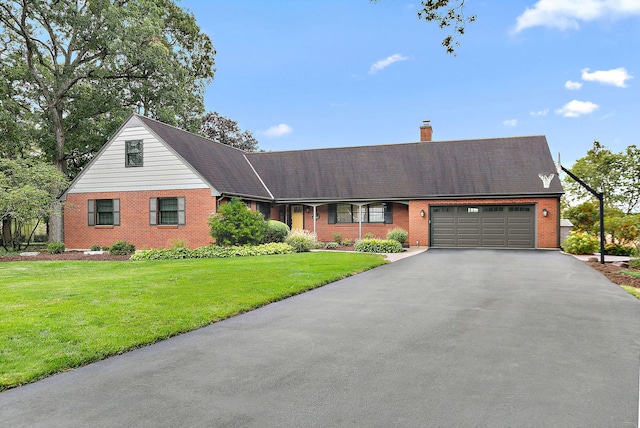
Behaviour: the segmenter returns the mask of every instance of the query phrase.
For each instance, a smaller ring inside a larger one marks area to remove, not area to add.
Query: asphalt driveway
[[[632,427],[638,424],[640,302],[575,258],[551,251],[432,250],[164,342],[0,394],[0,426],[80,427],[165,426],[266,427]]]

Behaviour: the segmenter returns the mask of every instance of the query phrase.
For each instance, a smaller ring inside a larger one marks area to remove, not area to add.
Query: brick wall
[[[318,240],[322,242],[328,242],[333,241],[332,233],[340,233],[343,238],[355,241],[359,236],[359,227],[358,223],[346,224],[328,224],[328,205],[323,205],[316,208],[319,218],[316,222],[316,232],[318,236]],[[393,224],[373,223],[362,223],[362,236],[368,233],[372,233],[379,238],[386,239],[386,235],[389,230],[396,228],[401,228],[409,231],[409,210],[406,204],[393,203]],[[313,210],[310,206],[309,214],[304,207],[304,227],[306,230],[313,231]]]
[[[409,208],[409,236],[408,240],[411,246],[416,246],[418,241],[420,246],[428,246],[429,242],[429,207],[432,205],[436,206],[447,205],[467,205],[471,204],[480,205],[495,205],[536,204],[536,210],[537,248],[558,248],[559,230],[559,207],[558,198],[514,198],[512,199],[490,199],[440,200],[418,200],[410,201]],[[544,208],[549,212],[546,218],[542,213]],[[425,213],[425,217],[421,217],[420,212],[423,209]]]
[[[172,247],[174,242],[178,240],[184,241],[186,245],[191,248],[210,244],[212,240],[207,222],[209,214],[216,211],[216,198],[212,196],[209,189],[188,189],[184,190],[88,193],[68,193],[64,208],[64,238],[66,247],[72,249],[86,249],[93,245],[108,246],[119,240],[124,240],[134,244],[137,249]],[[159,197],[185,197],[185,225],[175,225],[153,226],[149,225],[149,199]],[[120,226],[88,226],[88,199],[120,199]]]

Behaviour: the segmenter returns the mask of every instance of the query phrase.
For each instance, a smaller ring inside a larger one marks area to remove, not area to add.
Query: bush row
[[[130,260],[163,260],[176,259],[199,258],[223,258],[249,256],[269,255],[280,254],[287,254],[295,252],[294,248],[287,244],[281,243],[271,243],[253,246],[237,246],[223,247],[214,245],[196,248],[192,250],[185,247],[168,249],[152,249],[139,251],[132,255]]]
[[[398,253],[403,251],[402,244],[396,240],[388,239],[390,240],[372,239],[366,239],[358,241],[354,244],[354,250],[361,252],[386,253]]]

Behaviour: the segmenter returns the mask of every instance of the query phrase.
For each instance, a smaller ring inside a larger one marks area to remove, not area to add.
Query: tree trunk
[[[66,173],[67,168],[64,151],[65,143],[65,139],[62,118],[62,108],[58,106],[50,108],[52,119],[54,133],[56,142],[55,149],[53,156],[53,164],[61,173]],[[63,242],[63,225],[62,210],[63,204],[60,202],[56,202],[48,223],[48,230],[49,234],[48,239],[49,242]]]
[[[54,208],[52,213],[49,218],[48,227],[49,234],[48,239],[49,242],[64,242],[63,223],[63,203],[58,201],[54,202]]]
[[[12,240],[11,225],[11,217],[5,217],[2,221],[2,240],[5,245],[9,244]]]

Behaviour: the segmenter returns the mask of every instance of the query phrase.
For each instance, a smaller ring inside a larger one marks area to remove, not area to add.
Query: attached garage
[[[536,234],[535,225],[535,205],[447,205],[447,206],[430,206],[430,246],[444,248],[471,247],[502,248],[535,248],[535,238]]]

